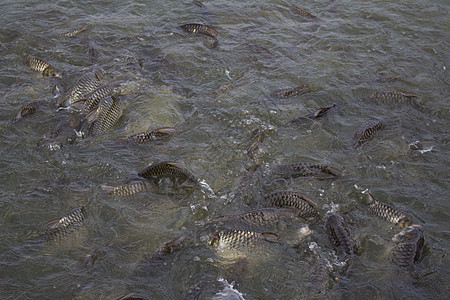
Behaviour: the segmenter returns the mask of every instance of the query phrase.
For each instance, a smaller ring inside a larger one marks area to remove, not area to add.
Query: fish
[[[293,191],[280,191],[267,195],[263,200],[263,206],[268,207],[290,208],[295,209],[298,216],[305,219],[308,218],[316,218],[319,214],[316,203],[309,197],[299,192]]]
[[[391,83],[399,80],[403,78],[405,76],[401,75],[393,75],[395,76],[382,77],[377,79],[376,82],[379,83]]]
[[[86,24],[84,25],[80,28],[72,31],[60,34],[61,37],[73,37],[86,30],[89,26],[89,24]]]
[[[197,0],[193,0],[193,3],[199,7],[203,8],[204,6],[205,5],[201,2]]]
[[[265,138],[265,134],[264,133],[261,129],[258,128],[254,130],[252,134],[252,140],[251,140],[249,148],[248,148],[246,153],[249,158],[254,159],[256,154],[256,152],[258,152],[260,144],[261,145]]]
[[[253,230],[257,231],[262,229],[266,230],[275,228],[278,223],[284,218],[288,218],[293,215],[293,211],[290,209],[268,208],[263,208],[254,210],[245,213],[230,215],[224,215],[217,217],[213,219],[214,223],[219,223],[227,227],[227,228],[231,226],[234,229],[242,229]]]
[[[176,132],[176,129],[172,127],[162,127],[152,130],[151,130],[144,132],[135,134],[122,139],[123,142],[132,142],[136,143],[141,144],[151,141],[160,140],[168,137]]]
[[[103,71],[99,69],[85,74],[75,82],[71,89],[63,96],[58,100],[58,106],[70,106],[74,103],[86,97],[86,95],[98,88],[104,75]]]
[[[300,177],[311,177],[319,179],[326,179],[333,178],[342,174],[341,170],[337,169],[337,168],[325,165],[313,163],[292,163],[294,164],[289,164],[271,165],[272,174],[273,173],[282,177],[282,178],[286,178],[293,177],[293,178]]]
[[[21,107],[12,121],[12,123],[15,123],[27,116],[33,114],[40,108],[49,105],[48,101],[44,100],[41,100],[33,102]]]
[[[412,224],[406,228],[401,232],[394,237],[394,245],[392,251],[392,257],[394,264],[395,264],[401,267],[410,267],[419,260],[422,254],[425,240],[424,237],[424,232],[423,228],[419,225]]]
[[[61,77],[61,75],[57,70],[56,72],[55,68],[45,61],[41,59],[31,55],[27,55],[26,60],[26,65],[35,71],[41,72],[44,77]]]
[[[101,99],[106,98],[104,97],[112,96],[119,93],[119,85],[117,84],[106,84],[98,87],[94,90],[85,96],[85,98],[76,101],[74,104],[80,102],[84,102],[84,111],[88,112],[95,108],[99,103]]]
[[[297,118],[290,121],[290,123],[293,123],[305,120],[306,119],[311,119],[313,120],[321,118],[325,116],[332,108],[336,107],[336,104],[333,104],[328,106],[322,107],[318,109],[314,112]]]
[[[123,185],[117,186],[102,185],[101,187],[103,191],[108,192],[106,193],[111,194],[119,196],[131,196],[149,188],[150,186],[150,182],[142,180],[143,181],[138,181],[131,183]]]
[[[317,17],[306,11],[296,6],[290,6],[290,8],[301,14],[301,15],[313,20],[317,19]]]
[[[179,236],[167,242],[161,247],[160,247],[156,253],[158,255],[168,255],[172,253],[181,249],[188,240],[183,236]]]
[[[75,208],[65,215],[63,217],[52,220],[47,223],[47,225],[49,228],[47,232],[44,236],[44,241],[49,242],[56,241],[76,230],[78,228],[82,226],[86,217],[86,209],[82,206]]]
[[[407,103],[415,105],[418,105],[416,101],[416,100],[420,96],[416,94],[411,92],[391,91],[378,91],[380,92],[376,92],[369,96],[369,100],[373,100],[378,101],[382,103],[389,104],[396,103],[403,104]]]
[[[60,82],[60,78],[58,77],[54,77],[56,78],[52,78],[52,87],[51,92],[53,96],[53,98],[57,98],[61,97],[64,93],[64,89]]]
[[[405,227],[409,226],[412,222],[410,218],[403,213],[399,211],[391,206],[380,202],[375,199],[370,192],[367,192],[368,196],[368,203],[370,212],[379,217],[387,221],[395,224],[399,224],[400,226]]]
[[[248,248],[251,249],[258,245],[266,243],[279,243],[279,237],[275,233],[267,232],[256,232],[244,230],[235,230],[222,230],[213,235],[208,238],[207,243],[218,250],[222,250],[227,248],[230,249]]]
[[[146,300],[149,299],[142,296],[140,296],[137,294],[133,293],[129,293],[127,294],[114,299],[115,300]]]
[[[156,184],[160,178],[165,177],[170,177],[173,181],[177,180],[180,183],[187,181],[194,183],[195,185],[199,185],[198,179],[197,179],[188,171],[180,166],[177,162],[166,161],[161,163],[151,165],[137,173],[140,176],[146,178],[150,180],[154,180]]]
[[[285,99],[296,95],[300,95],[305,93],[307,92],[307,88],[308,86],[304,84],[291,88],[280,90],[271,94],[272,97],[279,99]]]
[[[109,96],[102,99],[96,108],[95,108],[87,115],[85,120],[88,122],[88,134],[94,136],[104,132],[108,130],[114,126],[117,122],[121,116],[123,108],[119,98],[113,95],[114,96]]]
[[[192,23],[188,24],[185,24],[180,26],[183,30],[190,33],[194,33],[203,34],[209,36],[213,38],[217,38],[218,34],[217,30],[212,27],[208,25]]]
[[[319,249],[319,246],[314,242],[309,243],[309,248],[313,253],[316,259],[312,269],[312,272],[309,278],[309,281],[311,285],[311,292],[317,295],[324,293],[329,284],[330,280],[330,276],[328,272],[327,262],[322,255]]]
[[[411,150],[417,150],[423,153],[424,152],[431,151],[436,144],[436,142],[430,141],[416,141],[409,144]]]
[[[332,243],[337,247],[338,251],[348,256],[353,256],[355,252],[356,246],[354,241],[351,237],[347,224],[343,217],[336,213],[332,212],[328,212],[325,217],[324,225],[327,233]]]
[[[99,54],[96,47],[95,43],[89,38],[87,38],[87,47],[85,51],[88,55],[92,63],[98,62],[97,61],[97,59]]]
[[[354,140],[353,147],[356,148],[370,139],[379,131],[385,127],[385,122],[381,120],[374,120],[367,123],[357,131],[355,132],[354,136]]]

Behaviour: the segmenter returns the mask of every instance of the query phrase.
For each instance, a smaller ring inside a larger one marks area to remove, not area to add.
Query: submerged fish
[[[279,243],[279,238],[276,234],[268,232],[262,232],[264,233],[242,230],[224,230],[220,231],[214,235],[209,237],[208,244],[219,250],[230,249],[248,248],[251,249],[259,245],[270,243]]]
[[[260,129],[258,128],[254,130],[252,134],[252,139],[250,143],[250,145],[246,153],[248,154],[246,155],[252,159],[253,159],[258,151],[260,146],[264,140],[265,136],[264,132]]]
[[[84,25],[80,28],[79,29],[64,33],[60,34],[60,36],[65,37],[73,37],[86,30],[89,26],[89,24],[86,24]]]
[[[420,96],[418,95],[410,92],[388,91],[379,91],[381,92],[376,92],[369,96],[369,99],[379,101],[379,102],[389,104],[394,103],[398,103],[402,104],[409,103],[414,105],[418,105],[417,104],[415,100]]]
[[[307,91],[307,85],[303,84],[295,87],[281,90],[273,93],[271,96],[278,99],[283,99],[291,97],[296,95],[300,95],[306,93]]]
[[[117,84],[106,84],[100,86],[85,96],[85,98],[79,100],[73,103],[82,102],[84,102],[84,110],[88,112],[90,111],[97,106],[100,102],[100,100],[106,97],[115,95],[115,94],[119,93],[119,85]]]
[[[70,106],[74,103],[86,97],[86,95],[98,88],[101,84],[100,80],[103,78],[104,74],[101,70],[98,69],[94,71],[86,73],[82,77],[78,79],[69,91],[62,97],[58,101],[58,106]]]
[[[51,92],[53,96],[53,98],[58,98],[62,96],[64,92],[64,89],[62,85],[61,86],[60,78],[54,77],[56,78],[52,78],[52,83],[51,81],[52,87]]]
[[[407,227],[412,223],[411,219],[401,212],[389,205],[380,202],[375,199],[370,192],[367,192],[369,200],[368,201],[369,209],[372,213],[381,218],[387,221],[392,223],[401,225],[403,227]]]
[[[77,207],[62,217],[48,222],[49,229],[45,235],[43,239],[47,242],[55,241],[69,234],[79,227],[81,227],[86,217],[86,212],[84,207]]]
[[[212,221],[220,223],[227,227],[231,227],[235,229],[240,228],[238,229],[254,230],[258,231],[262,229],[263,230],[267,230],[275,228],[278,223],[284,218],[289,218],[293,215],[293,211],[289,209],[267,208],[263,208],[240,214],[230,215],[225,215],[217,217]]]
[[[394,246],[392,250],[393,260],[396,265],[403,267],[409,267],[413,265],[413,263],[419,260],[422,254],[424,243],[424,233],[423,229],[420,225],[416,225],[412,224],[414,225],[409,226],[397,235],[394,238]]]
[[[423,153],[429,151],[431,151],[436,144],[436,142],[430,141],[416,141],[410,144],[409,145],[411,150],[417,150],[422,152]]]
[[[85,51],[88,55],[92,63],[96,63],[99,54],[97,50],[96,44],[89,38],[87,38],[87,47]]]
[[[375,120],[369,122],[359,129],[354,135],[354,140],[353,147],[356,148],[373,137],[376,133],[385,127],[385,122],[381,120]]]
[[[181,249],[187,241],[185,237],[183,236],[179,236],[165,243],[162,247],[158,249],[157,254],[158,255],[167,255],[172,253]]]
[[[405,76],[401,75],[393,75],[395,76],[382,77],[377,79],[376,82],[381,83],[391,83],[399,80],[403,78]]]
[[[318,109],[314,112],[297,118],[290,121],[290,123],[293,123],[301,121],[307,119],[317,119],[321,118],[327,114],[332,108],[336,107],[336,104],[331,104],[333,105],[326,106]]]
[[[185,181],[189,181],[197,185],[199,184],[198,180],[188,171],[180,166],[178,163],[174,162],[167,161],[157,164],[153,164],[139,172],[138,175],[148,179],[153,180],[157,183],[161,177],[170,177],[174,181],[181,183]]]
[[[122,114],[122,105],[119,98],[115,96],[109,96],[102,99],[96,108],[91,111],[86,117],[86,121],[89,123],[88,130],[88,134],[94,136],[106,131],[113,127],[118,121]]]
[[[328,271],[327,265],[327,261],[323,257],[319,249],[319,246],[314,242],[309,243],[309,249],[312,251],[316,258],[315,264],[313,265],[312,272],[311,277],[310,275],[311,292],[317,295],[320,294],[324,294],[326,289],[328,286],[330,281],[330,277]]]
[[[284,178],[294,177],[292,178],[301,177],[313,177],[319,179],[324,179],[333,178],[341,175],[341,171],[334,167],[313,163],[295,163],[291,164],[287,164],[275,165],[271,166],[271,172]]]
[[[325,217],[325,220],[324,224],[328,235],[332,243],[337,247],[338,251],[346,255],[350,256],[354,255],[355,243],[351,237],[350,232],[346,223],[343,217],[333,212],[328,212]]]
[[[26,65],[35,71],[41,72],[43,76],[48,77],[60,77],[61,75],[60,73],[55,70],[55,68],[50,65],[50,64],[43,60],[31,55],[27,55],[26,60]]]
[[[133,183],[117,186],[113,186],[103,185],[101,186],[102,190],[110,194],[121,196],[131,196],[149,188],[150,186],[150,182],[146,181],[138,181]]]
[[[301,15],[311,19],[317,19],[317,17],[316,17],[310,13],[296,6],[290,6],[290,8],[291,8],[297,12],[301,14]]]
[[[215,38],[219,37],[218,36],[218,32],[212,27],[208,25],[192,23],[188,24],[185,24],[180,26],[183,30],[187,32],[194,33],[202,34]]]
[[[15,123],[22,119],[24,117],[30,115],[34,113],[40,108],[49,105],[48,101],[44,100],[39,100],[41,101],[37,101],[33,102],[21,107],[16,115],[12,121],[12,123]]]
[[[317,217],[319,213],[317,209],[317,204],[309,197],[299,192],[293,191],[281,191],[270,194],[264,198],[263,203],[264,207],[286,207],[296,209],[297,215],[303,218],[313,218]]]
[[[132,142],[142,144],[150,141],[159,140],[166,138],[176,132],[175,128],[171,127],[162,127],[154,130],[151,130],[144,132],[132,135],[122,139],[122,141],[127,142]]]

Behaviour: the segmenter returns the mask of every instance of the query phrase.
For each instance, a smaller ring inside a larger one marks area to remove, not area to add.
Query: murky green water
[[[324,289],[325,297],[358,299],[431,298],[442,299],[449,296],[449,216],[448,212],[449,168],[449,118],[448,83],[449,23],[447,1],[325,1],[303,2],[275,1],[204,1],[202,8],[189,1],[123,1],[119,2],[63,1],[56,4],[40,1],[4,1],[0,6],[0,97],[0,294],[2,299],[52,298],[111,299],[132,292],[151,299],[182,299],[197,285],[205,299],[226,287],[217,279],[224,278],[248,299],[308,299],[314,260],[307,243],[315,241],[330,264],[330,284]],[[205,244],[205,225],[215,216],[248,211],[262,197],[277,190],[300,190],[317,201],[323,214],[332,207],[352,220],[351,231],[361,250],[352,272],[346,275],[319,221],[308,225],[312,233],[294,247],[275,247],[248,253],[246,264],[231,264]],[[70,115],[81,118],[78,113],[46,107],[16,123],[10,124],[20,107],[34,101],[51,99],[51,81],[25,66],[25,56],[29,54],[44,59],[63,72],[62,84],[66,90],[82,75],[97,66],[107,71],[103,83],[119,81],[126,85],[128,93],[121,98],[128,103],[118,124],[105,134],[71,143],[62,140],[62,148],[49,149],[43,141],[57,123]],[[400,273],[386,258],[394,235],[401,230],[370,214],[364,204],[363,189],[411,216],[425,231],[426,245],[423,258],[415,264],[413,274]],[[137,178],[137,172],[150,164],[169,160],[177,162],[207,183],[213,191],[160,186],[132,197],[114,197],[101,192],[101,184],[119,185]],[[341,168],[343,176],[333,180],[298,179],[260,180],[257,174],[250,182],[241,184],[243,167],[252,132],[259,127],[267,135],[252,164],[284,164],[298,162],[316,162]],[[86,206],[87,218],[82,228],[58,243],[37,246],[35,240],[46,230],[45,223],[79,206]],[[169,139],[142,145],[117,144],[116,138],[164,126],[174,126],[180,131]],[[422,108],[378,103],[362,99],[379,90],[405,91],[419,94]],[[375,118],[388,120],[386,128],[357,150],[352,147],[352,136],[358,128]],[[187,23],[207,23],[219,31],[219,46],[213,49],[205,36],[185,34],[178,26]],[[195,241],[162,259],[150,258],[163,244],[181,235]],[[336,102],[337,108],[323,119],[294,125],[290,120]],[[312,92],[286,99],[272,99],[270,93],[302,84],[309,84]],[[420,140],[436,142],[431,152],[412,151],[408,144]],[[314,21],[297,14],[288,7],[295,4],[319,17]],[[87,23],[90,29],[72,38],[63,38],[58,35],[78,28]],[[376,82],[377,78],[401,74],[402,80],[381,84]],[[87,54],[87,37],[100,54],[94,59]],[[99,258],[86,267],[85,259],[96,249]],[[130,54],[142,63],[142,68],[128,64]],[[221,85],[236,81],[235,87],[220,90]]]

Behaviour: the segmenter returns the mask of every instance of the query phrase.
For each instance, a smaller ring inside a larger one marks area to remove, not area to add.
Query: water
[[[38,1],[5,1],[1,4],[0,57],[0,155],[1,174],[0,189],[0,292],[2,299],[51,298],[110,299],[132,292],[153,299],[181,299],[197,285],[205,298],[229,294],[223,280],[234,281],[235,294],[246,299],[308,299],[308,285],[314,258],[307,245],[307,240],[316,242],[332,266],[327,298],[447,298],[449,285],[448,176],[449,103],[448,99],[449,33],[448,4],[444,1],[411,1],[396,2],[321,1],[294,3],[318,17],[317,22],[304,18],[287,8],[293,3],[285,1],[204,1],[202,8],[189,1],[122,1],[118,4],[108,2],[64,1],[53,3]],[[244,266],[224,262],[204,241],[203,226],[215,216],[247,211],[260,197],[279,189],[300,190],[316,200],[324,213],[332,207],[353,220],[352,233],[362,249],[354,272],[346,276],[319,222],[311,225],[313,233],[295,248],[274,249],[252,255]],[[80,76],[98,66],[107,72],[103,82],[121,81],[127,85],[126,107],[118,125],[103,135],[50,149],[42,146],[43,137],[69,113],[79,119],[78,114],[47,108],[16,123],[10,124],[20,107],[30,102],[52,98],[50,80],[31,70],[24,63],[27,53],[44,59],[63,72],[62,84],[67,90]],[[423,259],[416,264],[412,276],[399,272],[386,260],[392,237],[400,230],[370,214],[363,203],[365,189],[369,189],[376,198],[400,209],[425,228],[426,247]],[[336,180],[293,179],[241,185],[243,161],[253,132],[257,128],[264,130],[266,137],[253,163],[278,164],[306,161],[331,165],[342,169],[344,175]],[[162,186],[129,198],[112,197],[101,192],[101,184],[122,184],[137,178],[137,172],[150,164],[168,160],[176,161],[203,180],[203,191]],[[82,229],[53,245],[38,246],[33,242],[45,229],[45,223],[81,205],[85,205],[88,216]],[[145,145],[124,145],[113,142],[116,138],[164,126],[175,126],[181,131],[169,139]],[[423,110],[405,105],[386,105],[361,99],[381,89],[418,93]],[[387,118],[390,125],[357,150],[352,148],[352,134],[372,118]],[[205,23],[214,26],[220,34],[218,47],[212,48],[206,37],[186,34],[177,26],[186,23]],[[150,258],[162,245],[179,236],[200,239],[160,260]],[[289,120],[334,103],[338,108],[322,120],[301,124],[288,124]],[[313,92],[277,101],[268,96],[274,91],[307,83]],[[432,141],[437,144],[429,152],[411,151],[408,144],[417,141]],[[58,35],[79,28],[90,23],[88,30],[72,38],[63,38]],[[404,79],[392,83],[378,84],[376,78],[402,74]],[[96,46],[99,56],[92,59],[86,52],[88,38]],[[86,257],[95,250],[100,254],[92,266],[84,266]],[[142,68],[127,64],[131,52],[142,64]],[[219,91],[222,85],[237,81],[235,88]]]

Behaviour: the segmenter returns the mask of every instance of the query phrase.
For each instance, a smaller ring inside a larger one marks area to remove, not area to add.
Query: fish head
[[[56,71],[55,69],[51,68],[46,68],[43,72],[43,76],[48,77],[55,78],[59,78],[61,77],[61,73]]]
[[[214,234],[216,235],[209,236],[208,240],[207,238],[207,243],[215,248],[216,248],[220,245],[219,244],[220,239],[219,234]]]

